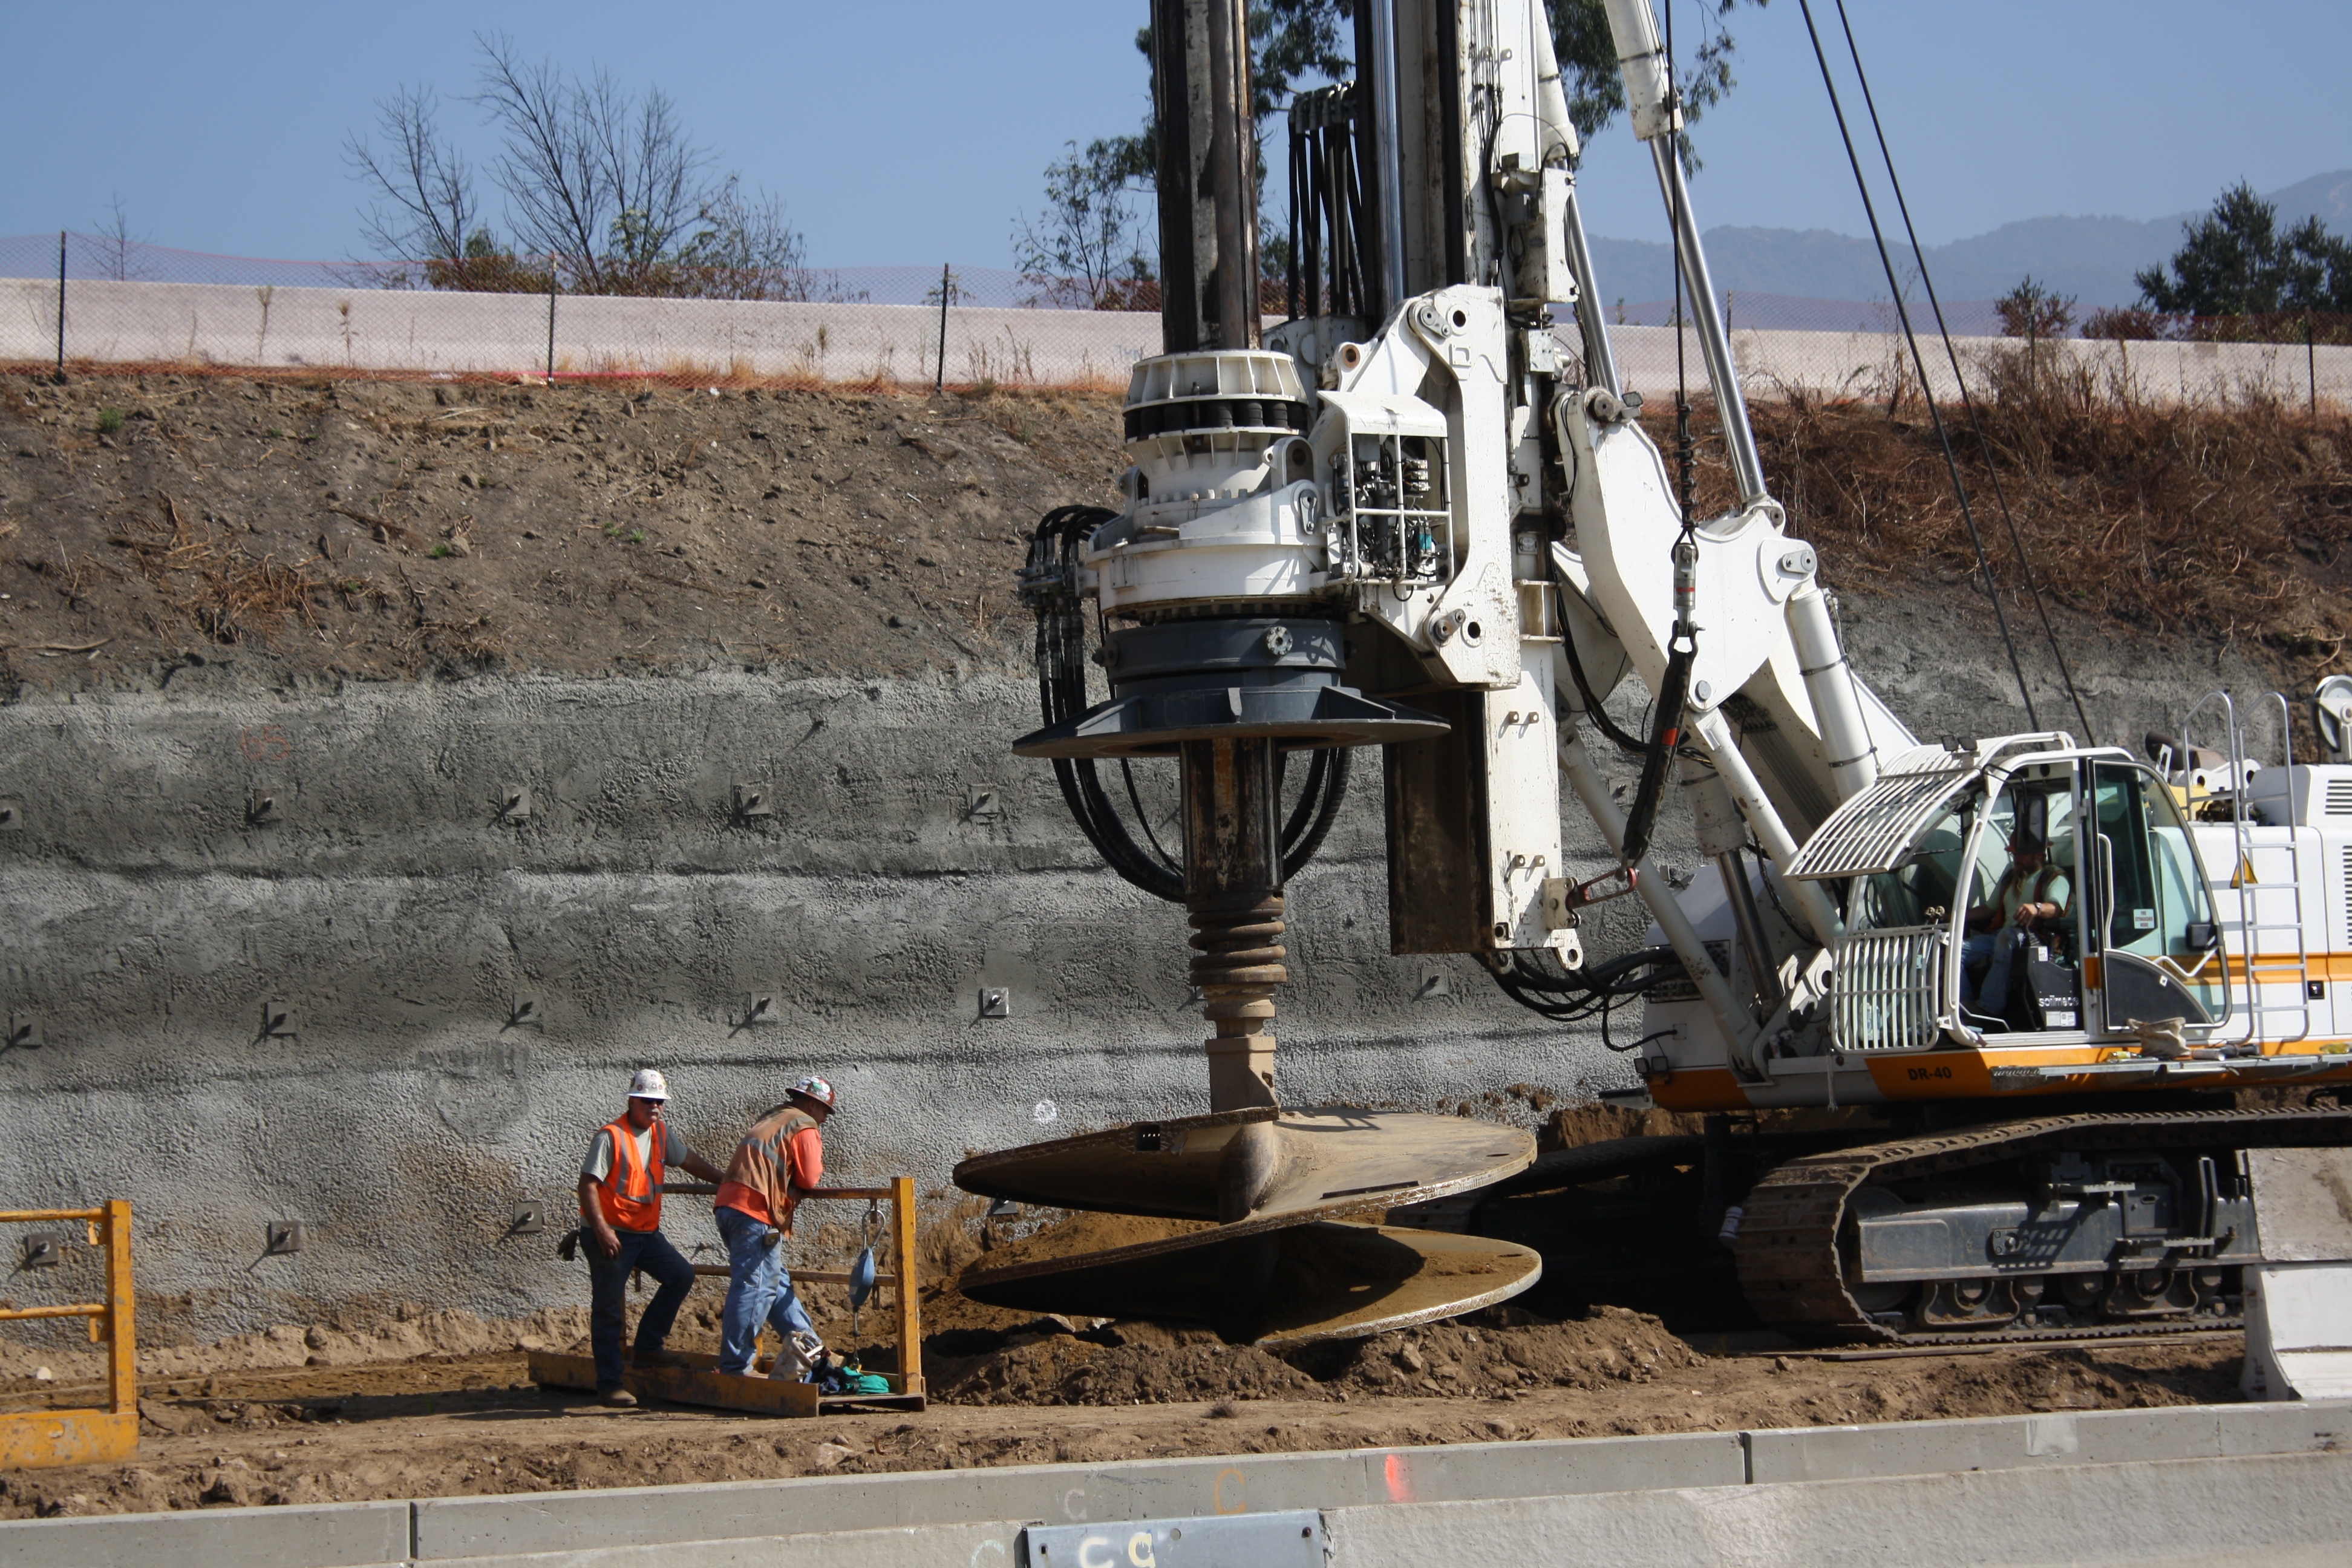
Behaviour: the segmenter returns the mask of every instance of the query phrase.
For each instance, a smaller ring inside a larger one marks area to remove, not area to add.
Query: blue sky
[[[121,1],[98,11],[5,0],[0,124],[15,154],[0,194],[0,234],[95,227],[110,193],[121,193],[135,232],[188,249],[301,258],[362,255],[341,142],[373,119],[372,100],[405,81],[468,89],[477,28],[506,30],[526,52],[666,89],[725,164],[785,197],[818,265],[1008,261],[1008,226],[1064,142],[1132,128],[1145,106],[1145,68],[1131,42],[1147,7],[1139,0],[1024,0],[1017,5],[905,0],[661,7],[587,0],[559,5],[424,1],[374,7]],[[2341,77],[2352,52],[2352,5],[2343,0],[2269,0],[2258,6],[2182,0],[1848,0],[1924,238],[1933,244],[2035,215],[2110,213],[2141,219],[2201,206],[2241,176],[2265,190],[2352,163]],[[1703,223],[1863,229],[1794,0],[1736,15],[1740,87],[1698,130],[1705,165],[1695,196]],[[1584,183],[1591,226],[1602,236],[1653,238],[1660,230],[1654,184],[1621,124],[1595,141]],[[451,124],[476,134],[462,105]]]

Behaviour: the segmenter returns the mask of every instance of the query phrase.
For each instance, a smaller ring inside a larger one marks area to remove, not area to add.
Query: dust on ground
[[[392,679],[478,672],[635,673],[721,668],[877,675],[999,667],[1021,657],[1029,624],[1011,591],[1025,533],[1050,507],[1112,500],[1121,468],[1116,399],[1094,394],[952,395],[412,383],[157,375],[79,378],[62,387],[0,374],[0,682],[65,689],[164,683],[179,667],[227,660],[268,680]]]

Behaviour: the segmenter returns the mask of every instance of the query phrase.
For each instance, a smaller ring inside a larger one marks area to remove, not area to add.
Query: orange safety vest
[[[598,1187],[599,1206],[605,1220],[616,1231],[648,1232],[659,1229],[667,1131],[657,1120],[647,1141],[651,1154],[649,1165],[639,1162],[635,1142],[635,1131],[625,1118],[608,1124],[604,1131],[613,1138],[614,1158],[612,1168]]]

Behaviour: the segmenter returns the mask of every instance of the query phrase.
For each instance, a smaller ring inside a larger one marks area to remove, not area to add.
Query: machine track
[[[2075,1114],[1997,1123],[1802,1157],[1780,1165],[1761,1179],[1747,1196],[1736,1256],[1741,1286],[1758,1313],[1776,1328],[1814,1341],[1946,1345],[2136,1336],[2232,1326],[2242,1320],[2184,1319],[2176,1330],[2160,1321],[1914,1333],[1895,1330],[1867,1314],[1849,1291],[1842,1235],[1849,1197],[1867,1184],[1952,1173],[2030,1154],[2072,1151],[2152,1150],[2221,1144],[2242,1148],[2352,1145],[2352,1113],[2336,1110]]]

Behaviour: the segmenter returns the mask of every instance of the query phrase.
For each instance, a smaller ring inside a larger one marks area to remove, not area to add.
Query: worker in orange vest
[[[819,1129],[838,1105],[835,1089],[823,1078],[806,1077],[792,1087],[787,1102],[761,1117],[741,1140],[714,1200],[715,1219],[730,1255],[730,1286],[722,1315],[719,1372],[738,1374],[750,1373],[762,1321],[773,1325],[782,1341],[770,1376],[804,1381],[825,1350],[788,1278],[782,1242],[791,1235],[794,1208],[803,1196],[820,1190],[824,1160]]]
[[[659,1287],[640,1318],[633,1358],[635,1365],[668,1364],[670,1358],[662,1347],[695,1278],[692,1266],[659,1230],[663,1182],[668,1166],[680,1166],[702,1180],[718,1182],[723,1173],[686,1146],[662,1117],[668,1093],[663,1074],[648,1068],[635,1074],[624,1116],[598,1130],[582,1167],[578,1190],[592,1274],[591,1334],[598,1396],[607,1405],[633,1406],[636,1398],[623,1386],[626,1282],[634,1269],[652,1275]]]

